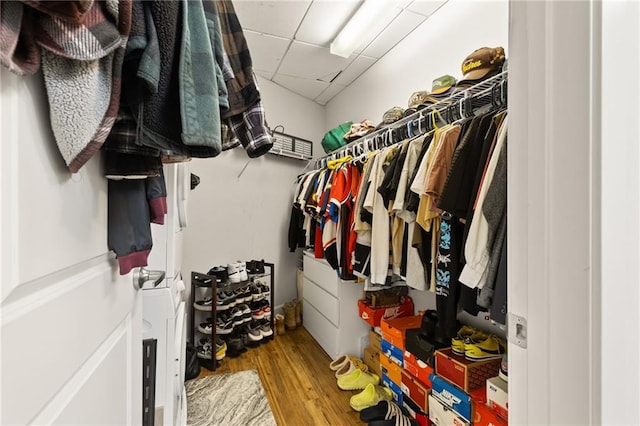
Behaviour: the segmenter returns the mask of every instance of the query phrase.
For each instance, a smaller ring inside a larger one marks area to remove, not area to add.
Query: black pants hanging
[[[457,281],[461,271],[459,257],[464,227],[455,217],[444,214],[441,220],[440,231],[440,243],[438,249],[436,272],[436,306],[438,317],[438,322],[436,328],[436,340],[440,342],[446,342],[456,335],[459,327],[457,319],[458,304],[461,284]]]

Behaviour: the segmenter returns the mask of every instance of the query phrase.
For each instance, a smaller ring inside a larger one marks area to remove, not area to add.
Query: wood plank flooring
[[[334,372],[329,369],[330,358],[303,327],[299,327],[295,330],[287,332],[281,336],[276,336],[274,340],[246,352],[238,358],[225,358],[215,372],[202,368],[200,377],[213,374],[231,373],[245,370],[256,369],[259,374],[273,413],[278,425],[329,425],[333,426],[364,425],[359,419],[359,414],[350,407],[349,400],[357,391],[342,391],[337,387]]]

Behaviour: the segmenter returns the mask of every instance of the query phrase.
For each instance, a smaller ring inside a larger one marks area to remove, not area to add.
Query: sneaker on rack
[[[262,333],[261,332],[261,328],[257,321],[254,320],[248,323],[247,327],[248,337],[250,341],[255,342],[262,341],[263,337]]]
[[[469,344],[465,343],[465,358],[472,361],[473,361],[502,357],[501,356],[506,353],[506,344],[498,337],[492,335],[483,341],[478,343],[471,343]]]
[[[234,292],[219,291],[217,297],[217,310],[224,311],[233,307],[236,306],[236,300]]]
[[[244,302],[247,303],[252,301],[253,299],[253,295],[251,286],[248,286],[243,288],[244,292],[243,293]]]
[[[210,297],[206,297],[202,300],[199,300],[195,302],[193,306],[196,310],[205,311],[211,311],[212,307],[212,298]],[[219,306],[218,309],[220,309]]]
[[[243,281],[247,281],[248,279],[248,275],[247,271],[246,262],[244,261],[238,261],[237,260],[236,265],[240,273],[240,280]]]
[[[241,274],[237,264],[233,263],[234,264],[228,264],[227,267],[228,279],[230,283],[238,283],[242,281],[241,276]]]
[[[255,268],[256,274],[263,274],[265,273],[264,264],[264,259],[260,260],[256,260],[256,266]]]
[[[257,302],[253,302],[249,305],[252,312],[252,318],[255,320],[263,319],[264,317],[264,312],[261,306],[256,303]]]
[[[199,358],[211,360],[212,358],[212,347],[210,342],[209,339],[201,339],[201,341],[202,345],[197,347],[197,355]]]
[[[234,322],[232,318],[228,316],[223,316],[221,315],[217,317],[216,329],[216,333],[220,335],[224,335],[231,334],[234,328]]]
[[[262,288],[260,284],[261,283],[254,283],[254,284],[250,286],[252,296],[252,300],[255,301],[260,300],[262,297]]]
[[[242,312],[242,314],[243,322],[247,322],[251,321],[252,311],[247,304],[241,304],[237,306]]]
[[[205,321],[207,322],[200,323],[197,328],[198,328],[198,331],[204,334],[211,334],[212,332],[212,322],[210,321]]]
[[[231,315],[234,326],[238,326],[244,324],[243,311],[240,307],[242,305],[238,305],[230,310],[230,315]]]
[[[268,299],[270,297],[271,291],[270,293],[270,288],[268,285],[264,284],[261,283],[262,294],[262,298]]]
[[[478,343],[486,340],[489,336],[481,331],[470,326],[465,325],[458,331],[457,336],[451,339],[451,348],[453,353],[460,356],[465,356],[465,344],[469,344]]]
[[[209,277],[197,274],[193,276],[194,284],[198,287],[211,287],[212,280]]]
[[[271,338],[273,335],[273,331],[270,324],[270,321],[266,320],[261,320],[263,321],[259,321],[261,334],[265,338]]]
[[[254,260],[250,260],[252,261],[246,261],[246,265],[247,273],[252,275],[257,273],[256,270],[256,261]]]
[[[215,266],[209,270],[208,275],[211,276],[215,276],[217,282],[219,286],[225,285],[227,283],[228,279],[228,273],[226,268],[222,266]]]
[[[505,353],[502,358],[502,359],[499,372],[499,377],[506,382],[508,382],[508,355]]]

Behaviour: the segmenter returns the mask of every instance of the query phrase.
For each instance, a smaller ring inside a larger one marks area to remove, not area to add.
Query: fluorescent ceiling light
[[[340,32],[330,45],[330,52],[335,55],[347,58],[360,46],[364,43],[370,42],[374,37],[396,17],[399,12],[396,8],[396,2],[388,0],[365,0],[364,2]]]

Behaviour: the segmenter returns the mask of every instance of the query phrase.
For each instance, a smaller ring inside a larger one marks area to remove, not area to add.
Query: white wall
[[[450,0],[393,49],[342,92],[327,104],[325,128],[330,129],[347,120],[356,122],[366,118],[377,124],[381,121],[384,112],[394,106],[407,107],[408,100],[412,93],[419,90],[431,90],[432,80],[447,73],[461,79],[461,64],[465,57],[479,47],[504,47],[508,55],[508,1]]]
[[[490,1],[450,0],[440,9],[353,83],[327,104],[325,128],[329,129],[347,120],[355,122],[367,118],[376,124],[380,122],[385,111],[394,106],[407,107],[408,100],[412,93],[419,90],[431,90],[432,80],[447,73],[461,79],[461,64],[468,54],[481,47],[504,47],[508,58],[509,12],[509,0]],[[415,301],[417,310],[435,306],[435,296],[427,292],[412,291],[411,294]]]
[[[305,166],[307,162],[268,154],[256,159],[250,159],[240,147],[210,159],[193,159],[190,164],[191,172],[201,177],[201,183],[189,196],[189,225],[185,231],[183,268],[185,278],[190,279],[190,271],[207,272],[210,267],[228,263],[235,260],[263,259],[276,264],[276,283],[275,302],[277,306],[296,297],[296,266],[301,253],[290,253],[287,244],[287,236],[295,179]],[[324,113],[323,107],[299,96],[264,79],[258,78],[269,126],[283,125],[286,133],[314,141],[319,141],[323,133]]]

